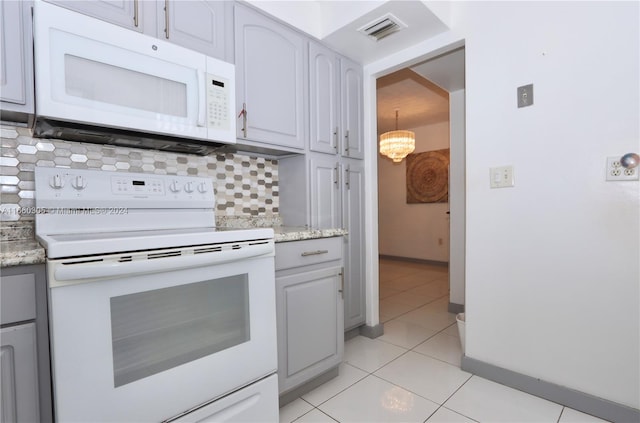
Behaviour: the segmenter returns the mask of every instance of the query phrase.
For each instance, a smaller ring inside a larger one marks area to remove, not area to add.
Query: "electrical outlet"
[[[490,187],[493,188],[514,187],[514,174],[512,166],[505,166],[501,167],[490,168]]]
[[[620,160],[620,156],[613,157],[607,157],[606,162],[606,181],[639,181],[639,176],[638,167],[634,168],[625,168],[621,165]]]

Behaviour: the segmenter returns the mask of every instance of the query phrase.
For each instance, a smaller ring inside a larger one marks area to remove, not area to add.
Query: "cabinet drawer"
[[[342,259],[342,237],[325,238],[306,240],[280,243],[276,243],[275,269],[279,270]]]
[[[4,324],[35,319],[36,315],[35,304],[36,304],[35,287],[35,274],[24,274],[7,276],[3,276],[0,285],[1,302],[0,323]]]

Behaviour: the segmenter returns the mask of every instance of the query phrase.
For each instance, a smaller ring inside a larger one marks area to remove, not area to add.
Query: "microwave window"
[[[110,298],[114,384],[116,388],[235,346],[250,340],[250,327],[248,273],[226,277]]]
[[[187,86],[183,83],[120,67],[67,54],[65,58],[65,90],[68,95],[119,106],[166,115],[181,117],[187,117]]]

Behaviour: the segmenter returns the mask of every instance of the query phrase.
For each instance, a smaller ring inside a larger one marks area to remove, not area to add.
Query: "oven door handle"
[[[65,285],[72,281],[76,283],[91,279],[110,278],[121,276],[132,276],[144,274],[148,274],[227,263],[264,255],[273,254],[273,243],[269,243],[245,246],[238,249],[155,259],[125,262],[112,261],[108,262],[97,262],[68,264],[60,263],[56,266],[54,271],[55,281],[50,282],[51,287]]]

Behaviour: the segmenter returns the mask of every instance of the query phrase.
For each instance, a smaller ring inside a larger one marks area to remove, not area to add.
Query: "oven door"
[[[56,421],[162,421],[223,396],[275,372],[277,367],[273,241],[267,244],[244,253],[232,249],[221,253],[218,246],[211,250],[216,252],[176,256],[176,250],[120,256],[91,257],[84,262],[80,259],[48,260],[50,292],[50,316]],[[98,274],[111,273],[110,277],[90,278],[93,267]],[[135,275],[114,276],[128,270]],[[144,264],[144,259],[158,264]]]

